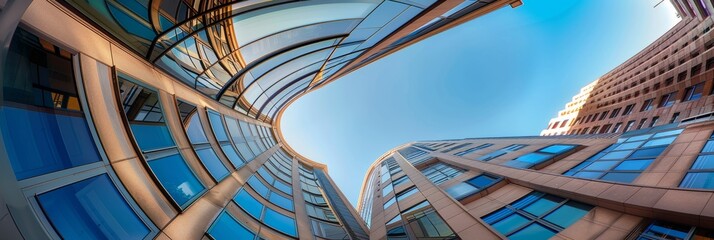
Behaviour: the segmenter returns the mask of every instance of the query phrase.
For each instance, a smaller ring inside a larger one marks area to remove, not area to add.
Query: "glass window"
[[[212,148],[208,147],[203,149],[196,150],[196,153],[201,161],[207,169],[213,178],[219,181],[228,176],[229,172],[227,168],[223,164],[216,154]]]
[[[395,197],[393,197],[391,198],[384,203],[384,207],[382,208],[386,209],[396,202],[396,201]]]
[[[405,190],[397,194],[396,197],[397,201],[400,201],[420,191],[415,187],[411,187],[411,188]]]
[[[241,189],[236,195],[233,199],[239,207],[256,219],[260,219],[262,215],[263,204],[262,204],[252,196],[243,189]]]
[[[477,160],[484,161],[489,161],[496,158],[511,152],[516,151],[523,148],[527,146],[528,145],[520,144],[513,144],[485,155],[478,158]]]
[[[216,139],[220,142],[225,141],[229,141],[228,137],[226,134],[221,115],[213,111],[208,110],[208,113],[209,121]]]
[[[555,144],[541,149],[534,152],[525,154],[518,157],[510,161],[503,163],[503,165],[512,167],[517,168],[530,168],[551,159],[576,147],[576,145],[571,145]]]
[[[557,233],[555,231],[538,223],[533,223],[508,237],[513,240],[517,240],[524,239],[522,240],[543,239],[549,239]]]
[[[149,161],[150,168],[161,184],[178,205],[184,208],[194,200],[199,197],[205,188],[189,168],[181,156],[177,154],[175,154]]]
[[[474,147],[468,149],[460,152],[454,153],[454,155],[459,156],[463,156],[479,150],[487,148],[493,145],[494,144],[486,143],[488,144],[484,144]]]
[[[673,129],[651,133],[626,136],[627,134],[618,139],[616,143],[592,156],[575,167],[563,174],[583,178],[600,179],[604,180],[629,183],[633,181],[645,170],[651,165],[654,161],[677,137],[684,130],[680,129]]]
[[[274,192],[271,192],[269,199],[270,202],[280,207],[290,211],[294,211],[293,202],[291,199],[280,195]]]
[[[294,219],[279,213],[269,208],[266,208],[265,214],[263,222],[270,227],[288,235],[296,237],[297,236],[296,223]]]
[[[547,239],[568,227],[577,221],[589,212],[592,208],[592,206],[548,194],[537,192],[533,192],[501,208],[481,218],[492,227],[510,239]]]
[[[139,85],[137,80],[119,71],[118,76],[119,95],[124,113],[129,122],[131,131],[149,166],[155,176],[171,198],[183,209],[200,196],[204,192],[205,188],[183,159],[178,150],[164,121],[163,111],[159,99],[159,95],[157,91]]]
[[[479,190],[479,189],[465,182],[461,182],[461,183],[455,185],[445,190],[447,193],[455,199],[461,199],[471,195]]]
[[[210,227],[207,232],[212,239],[219,240],[242,239],[254,239],[255,234],[242,225],[239,221],[232,216],[228,212],[224,211],[219,216]]]
[[[457,176],[458,176],[464,172],[464,170],[442,162],[438,162],[423,169],[421,171],[425,176],[435,184],[440,184],[449,180]]]
[[[565,204],[551,213],[547,215],[544,219],[548,221],[556,224],[564,228],[571,225],[576,222],[586,214],[587,214],[593,206],[586,205],[578,202],[570,201]]]
[[[638,239],[668,240],[671,239],[710,239],[714,238],[714,231],[710,229],[675,224],[662,221],[654,221],[640,234]]]
[[[502,180],[502,178],[490,176],[485,174],[481,174],[466,181],[455,185],[447,189],[445,191],[455,199],[460,200],[470,196],[481,191],[490,186]]]
[[[685,176],[680,185],[680,187],[687,188],[691,188],[714,189],[714,134],[712,134],[701,150],[700,154],[690,168],[689,172]]]
[[[106,174],[93,177],[37,195],[38,203],[52,225],[63,239],[144,239],[150,233],[149,229],[135,213],[124,199]]]
[[[66,50],[21,28],[16,28],[7,53],[5,71],[1,73],[3,77],[0,83],[2,94],[0,100],[0,126],[9,160],[17,179],[21,180],[65,169],[102,161],[94,142],[80,103],[72,60],[72,54]]]
[[[401,217],[398,219],[396,218],[388,223],[388,227],[393,228],[392,223],[396,223],[396,220],[404,219],[408,230],[418,239],[438,238],[442,239],[446,237],[455,237],[456,235],[430,205],[428,201],[423,201],[401,212]]]

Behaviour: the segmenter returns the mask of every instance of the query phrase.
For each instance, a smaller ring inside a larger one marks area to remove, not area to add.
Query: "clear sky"
[[[668,0],[656,8],[652,7],[661,0],[524,0],[524,5],[514,9],[507,7],[503,8],[420,42],[371,64],[301,98],[288,107],[282,118],[282,131],[288,144],[303,156],[328,165],[330,175],[353,205],[356,205],[364,175],[369,167],[380,155],[397,146],[411,141],[497,136],[536,136],[581,87],[603,75],[641,50],[680,21]]]

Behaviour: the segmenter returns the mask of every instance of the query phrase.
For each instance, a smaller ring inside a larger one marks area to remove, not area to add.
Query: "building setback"
[[[278,119],[286,107],[297,98],[382,57],[459,24],[506,6],[518,7],[521,0],[444,1],[428,0],[231,1],[167,0],[0,0],[0,135],[0,239],[369,239],[370,230],[330,177],[326,166],[297,154],[283,140]]]
[[[714,36],[710,14],[714,9],[711,1],[672,0],[674,5],[683,20],[649,46],[618,67],[584,87],[549,123],[540,136],[480,138],[413,142],[399,146],[385,153],[372,164],[365,176],[357,210],[365,220],[373,239],[714,239],[714,79]]]

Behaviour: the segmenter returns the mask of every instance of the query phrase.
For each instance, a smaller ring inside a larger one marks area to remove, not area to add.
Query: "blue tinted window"
[[[296,228],[296,224],[294,219],[279,213],[269,208],[266,208],[265,215],[263,222],[267,225],[281,232],[291,236],[296,237],[297,235]]]
[[[253,190],[257,193],[264,197],[267,197],[270,191],[268,187],[263,184],[263,182],[262,182],[254,176],[253,176],[249,178],[248,183]]]
[[[71,53],[48,41],[18,27],[12,37],[8,51],[0,83],[2,94],[0,94],[0,127],[8,157],[16,176],[19,180],[74,167],[102,161],[92,138],[89,126],[84,117],[77,89]]]
[[[688,188],[697,188],[710,189],[714,188],[714,172],[695,172],[686,174],[679,187]]]
[[[276,193],[272,192],[270,195],[269,200],[272,203],[287,210],[292,211],[294,210],[293,205],[293,203],[291,199],[284,197]]]
[[[273,185],[275,188],[281,191],[290,195],[292,195],[292,187],[283,183],[280,181],[275,181]]]
[[[523,209],[523,210],[536,216],[540,216],[549,211],[560,204],[564,199],[551,195],[546,195],[531,204]]]
[[[587,160],[567,171],[564,175],[574,176],[584,178],[600,179],[609,181],[622,182],[628,183],[633,181],[646,169],[651,165],[654,161],[676,138],[678,134],[682,132],[682,128],[656,133],[641,134],[636,136],[619,138],[616,143],[611,145],[592,156]]]
[[[193,200],[198,197],[205,189],[205,188],[189,168],[180,155],[176,154],[165,157],[149,161],[149,165],[161,184],[171,196],[178,205],[184,207]]]
[[[221,115],[212,111],[208,111],[208,115],[210,124],[213,130],[215,136],[218,141],[227,141],[229,140],[226,134],[224,126],[221,119]]]
[[[692,166],[691,169],[714,169],[714,155],[703,155],[698,157]]]
[[[202,127],[198,113],[194,113],[189,120],[186,132],[191,143],[195,144],[200,143],[204,143],[208,142],[208,141]]]
[[[107,175],[103,174],[68,185],[42,194],[37,197],[38,202],[50,222],[61,237],[65,239],[143,239],[150,233],[149,229],[130,207],[109,179]]]
[[[565,228],[569,226],[577,221],[590,211],[592,206],[587,205],[572,201],[565,204],[554,211],[547,215],[544,219],[556,224],[561,227]]]
[[[467,197],[481,190],[467,183],[463,182],[458,184],[457,184],[445,190],[447,193],[455,199],[459,200]]]
[[[533,192],[509,204],[502,208],[482,217],[485,222],[491,225],[498,231],[510,239],[547,239],[568,227],[580,219],[592,209],[592,206],[584,204],[552,195],[538,192]],[[539,222],[544,223],[547,227],[538,223]]]
[[[615,166],[615,170],[636,170],[640,171],[645,169],[655,160],[653,159],[646,159],[644,160],[630,160],[624,161],[616,167]]]
[[[219,216],[208,230],[208,234],[212,239],[219,240],[246,239],[253,239],[256,235],[241,224],[227,212],[222,212]]]
[[[5,106],[0,109],[0,126],[3,130],[2,135],[7,152],[14,171],[18,179],[24,179],[64,169],[100,161],[101,159],[92,138],[87,123],[83,117],[78,117],[19,109]]]
[[[130,125],[135,138],[138,144],[142,151],[146,151],[160,149],[174,146],[175,145],[167,127],[164,125],[155,125],[132,123]]]
[[[496,223],[492,224],[493,228],[500,232],[504,234],[509,233],[518,228],[529,222],[530,222],[530,220],[518,214],[514,214]]]
[[[226,168],[211,147],[207,148],[196,150],[196,154],[200,157],[199,158],[212,176],[215,179],[219,181],[228,176],[229,172],[227,168]]]
[[[544,239],[548,239],[554,236],[556,232],[542,225],[537,223],[533,223],[519,231],[508,237],[512,240],[521,240],[519,239],[527,240]]]
[[[228,159],[234,166],[237,169],[243,166],[244,165],[244,161],[243,160],[229,143],[227,143],[221,145],[221,149],[224,153]]]
[[[239,206],[245,211],[255,218],[260,220],[262,211],[263,205],[243,189],[241,189],[237,195],[233,199],[236,203]]]
[[[608,173],[602,176],[601,179],[604,180],[619,182],[629,183],[631,182],[638,177],[639,173],[618,173],[614,172],[612,173]]]
[[[395,197],[390,198],[387,202],[384,203],[383,208],[386,209],[396,202],[396,201]]]
[[[655,158],[661,154],[666,148],[667,147],[654,147],[656,148],[651,148],[638,150],[633,153],[630,157],[631,158],[639,158],[648,157]]]
[[[575,147],[576,146],[570,145],[551,145],[549,146],[539,150],[539,152],[542,152],[554,154],[559,154],[569,150]]]
[[[483,188],[488,186],[492,184],[499,179],[483,174],[478,176],[471,179],[467,180],[468,183],[474,186],[479,188]]]

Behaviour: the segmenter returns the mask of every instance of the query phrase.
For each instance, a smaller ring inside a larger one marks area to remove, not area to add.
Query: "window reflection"
[[[136,142],[155,177],[169,196],[181,209],[185,208],[205,192],[205,188],[187,164],[179,152],[164,120],[162,108],[159,99],[158,92],[138,84],[138,81],[123,73],[117,72],[118,90],[123,109],[133,136]]]
[[[0,109],[0,126],[3,130],[2,135],[9,159],[18,180],[25,179],[65,169],[102,161],[92,137],[89,126],[80,107],[72,61],[72,55],[67,51],[21,28],[16,29],[9,49],[5,69],[2,85],[3,97]]]

